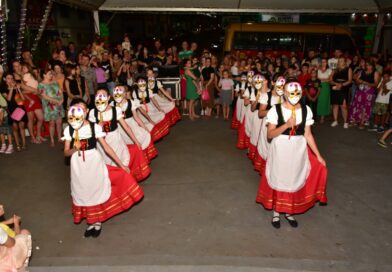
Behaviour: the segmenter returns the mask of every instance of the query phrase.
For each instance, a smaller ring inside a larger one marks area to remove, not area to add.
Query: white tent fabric
[[[353,0],[349,1],[335,0],[248,0],[200,0],[196,1],[182,0],[116,0],[105,0],[103,4],[99,7],[99,10],[114,11],[148,11],[183,12],[273,12],[296,13],[332,13],[371,12],[388,11],[392,6],[392,0]]]

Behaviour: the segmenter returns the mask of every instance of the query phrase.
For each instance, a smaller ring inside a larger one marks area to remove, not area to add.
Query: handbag
[[[210,95],[209,94],[208,89],[204,89],[203,91],[202,89],[201,97],[203,101],[208,101],[210,99]]]
[[[12,113],[10,117],[14,120],[16,121],[20,121],[23,117],[25,115],[25,111],[21,108],[16,108]]]

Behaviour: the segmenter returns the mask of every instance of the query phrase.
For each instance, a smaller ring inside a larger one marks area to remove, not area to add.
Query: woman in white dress
[[[262,119],[259,118],[260,101],[267,100],[268,94],[270,91],[268,88],[268,81],[262,75],[258,74],[253,77],[254,87],[254,94],[253,92],[250,98],[251,106],[251,120],[250,137],[250,141],[248,151],[248,158],[253,161],[255,159],[257,151],[257,145],[260,133]]]
[[[151,138],[150,131],[153,129],[147,127],[140,118],[137,110],[140,106],[139,101],[135,100],[126,99],[126,92],[124,86],[118,86],[114,88],[113,94],[114,102],[112,102],[112,106],[117,105],[115,106],[121,108],[123,117],[125,121],[132,130],[134,134],[138,141],[141,145],[142,150],[149,160],[151,160],[157,156],[158,152]],[[120,125],[120,132],[123,139],[127,145],[135,144],[123,128]]]
[[[170,124],[172,126],[182,118],[175,104],[175,100],[164,88],[162,83],[155,78],[154,73],[152,69],[147,69],[147,75],[148,79],[147,82],[148,90],[151,90],[155,94],[155,98],[159,106],[165,113],[166,117]]]
[[[142,199],[144,193],[130,173],[128,166],[124,164],[111,147],[105,140],[107,134],[103,131],[101,126],[90,122],[86,118],[88,112],[87,105],[82,99],[75,99],[71,104],[68,114],[68,120],[69,126],[65,127],[63,140],[65,141],[64,154],[67,157],[71,157],[71,194],[73,203],[72,207],[72,211],[75,223],[79,223],[84,219],[86,219],[88,226],[85,232],[85,237],[96,237],[100,235],[102,223],[112,217],[128,209],[135,203]],[[108,165],[102,153],[96,148],[98,143],[107,156],[114,162],[114,165]]]
[[[280,228],[280,213],[285,213],[285,217],[293,228],[299,226],[293,215],[306,212],[309,209],[317,202],[327,203],[326,190],[326,183],[327,171],[325,161],[320,154],[312,134],[310,126],[314,123],[311,109],[307,106],[303,105],[299,103],[302,95],[302,90],[300,84],[296,82],[286,83],[285,90],[286,101],[281,104],[277,104],[270,109],[267,115],[268,131],[268,139],[272,139],[267,158],[265,173],[262,177],[259,187],[256,201],[261,204],[267,209],[273,210],[272,225],[276,228]]]
[[[135,89],[132,95],[134,100],[138,100],[142,108],[149,117],[155,124],[153,129],[151,132],[154,141],[162,138],[169,133],[169,123],[166,118],[164,111],[160,107],[156,100],[155,95],[152,91],[147,89],[147,84],[145,78],[139,77],[137,80],[137,89]],[[142,119],[145,123],[150,121],[144,117]]]
[[[95,109],[92,109],[89,113],[89,121],[100,125],[106,134],[105,138],[106,142],[110,145],[122,162],[122,163],[130,168],[132,174],[139,183],[150,175],[151,171],[148,161],[141,149],[141,145],[135,136],[131,128],[127,124],[123,118],[122,112],[121,108],[109,106],[109,101],[110,97],[107,89],[100,89],[96,91],[95,102]],[[123,128],[126,133],[131,139],[134,144],[128,146],[123,139],[120,132],[119,125]],[[99,144],[98,147],[104,157],[106,164],[111,165],[115,165],[115,162],[110,157],[105,155],[105,153]]]
[[[258,113],[259,118],[262,120],[257,146],[257,150],[256,155],[254,161],[254,166],[255,170],[262,174],[264,170],[266,160],[268,154],[269,142],[267,138],[267,123],[265,117],[272,106],[277,104],[281,104],[284,100],[283,96],[284,90],[285,80],[283,76],[279,76],[276,80],[276,82],[272,82],[273,86],[273,91],[269,92],[267,96],[261,96],[259,101],[260,107]]]
[[[247,74],[247,84],[246,84],[244,92],[242,96],[244,104],[243,109],[242,109],[240,118],[241,122],[238,132],[237,145],[235,146],[239,149],[247,149],[249,146],[249,141],[250,141],[249,137],[246,132],[247,128],[247,123],[251,122],[250,121],[250,98],[251,94],[253,91],[253,83],[254,71],[250,70]]]
[[[231,126],[232,129],[239,129],[242,119],[241,119],[244,106],[244,102],[242,97],[244,90],[245,92],[247,81],[247,77],[245,73],[244,72],[241,76],[240,82],[237,82],[236,86],[234,88],[235,95],[236,99],[235,108],[233,114]]]

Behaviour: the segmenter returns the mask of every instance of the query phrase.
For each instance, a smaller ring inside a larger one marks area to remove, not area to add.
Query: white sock
[[[94,227],[94,225],[88,225],[87,230],[88,231],[92,230]]]
[[[286,213],[286,218],[290,220],[295,220],[295,218],[291,215]]]
[[[100,222],[98,222],[93,225],[96,230],[100,230],[102,227],[102,223]]]
[[[280,213],[279,213],[275,211],[273,211],[273,217],[272,221],[275,222],[280,221]]]

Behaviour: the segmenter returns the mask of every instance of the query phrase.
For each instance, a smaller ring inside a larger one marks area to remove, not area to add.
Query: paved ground
[[[101,237],[97,239],[82,239],[85,224],[73,225],[70,210],[69,181],[69,168],[65,166],[60,146],[52,149],[45,145],[30,146],[30,150],[10,156],[0,155],[0,202],[6,205],[8,215],[16,212],[23,217],[23,225],[33,232],[34,248],[31,271],[245,271],[282,271],[392,271],[392,196],[391,175],[392,148],[385,150],[376,145],[377,135],[355,129],[330,128],[326,125],[315,127],[316,139],[329,167],[328,189],[329,205],[325,207],[317,206],[305,214],[297,217],[300,224],[299,229],[291,229],[284,221],[281,230],[274,230],[270,224],[270,213],[254,202],[260,177],[252,169],[244,151],[235,150],[236,133],[229,129],[229,123],[219,120],[201,121],[182,121],[172,129],[170,135],[157,145],[161,155],[152,163],[153,175],[141,185],[145,191],[145,197],[139,205],[105,223]]]

